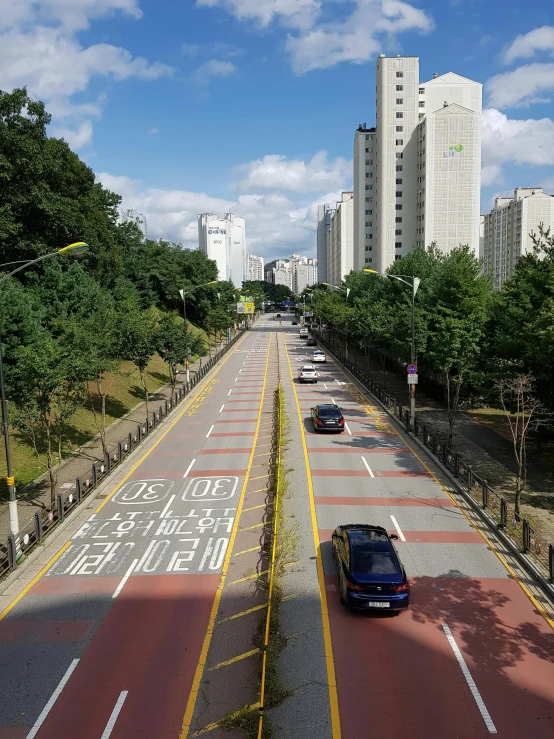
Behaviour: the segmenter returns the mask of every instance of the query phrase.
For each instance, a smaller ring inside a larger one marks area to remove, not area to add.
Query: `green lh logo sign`
[[[454,157],[456,153],[459,153],[463,151],[463,145],[459,144],[449,146],[449,151],[447,152],[443,152],[443,157],[447,158],[448,157]]]

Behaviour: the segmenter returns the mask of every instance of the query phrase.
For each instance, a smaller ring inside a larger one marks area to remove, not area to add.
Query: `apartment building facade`
[[[208,258],[216,261],[219,280],[231,280],[236,287],[241,288],[247,273],[247,261],[245,227],[245,219],[227,212],[222,219],[213,213],[198,214],[198,228],[199,248]]]
[[[317,282],[323,282],[327,281],[327,233],[330,227],[331,219],[335,209],[328,203],[318,205],[317,218],[317,267],[318,273],[317,278]]]
[[[265,280],[274,284],[285,285],[295,294],[299,294],[307,287],[317,284],[318,280],[318,270],[317,259],[305,257],[294,253],[288,260],[276,260],[265,268]]]
[[[515,188],[513,197],[496,197],[494,208],[484,216],[483,233],[483,250],[481,255],[483,260],[483,273],[492,277],[494,289],[500,289],[505,281],[511,276],[520,257],[533,251],[532,233],[538,235],[540,224],[545,228],[554,228],[554,197],[544,192],[542,188]]]
[[[333,285],[340,285],[343,278],[350,273],[354,266],[353,240],[354,230],[354,195],[352,191],[342,193],[341,200],[337,202],[335,211],[331,219],[330,229],[327,233],[327,282]]]
[[[251,281],[264,281],[264,258],[255,255],[248,254],[248,262],[247,279]]]
[[[373,250],[376,243],[377,208],[376,199],[376,128],[367,128],[365,123],[360,124],[355,134],[353,163],[354,169],[353,214],[353,269],[360,270],[367,266],[373,268]]]

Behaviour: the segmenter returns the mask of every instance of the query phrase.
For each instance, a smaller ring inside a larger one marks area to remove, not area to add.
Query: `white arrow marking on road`
[[[31,730],[27,735],[27,739],[34,739],[56,701],[77,665],[80,659],[74,659],[67,670],[42,711],[36,721]]]
[[[362,456],[361,458],[369,474],[373,479],[375,476],[365,458],[365,457]]]
[[[405,542],[406,540],[405,536],[400,528],[396,518],[391,513],[390,517],[395,528],[398,534],[401,541]]]
[[[116,703],[103,733],[100,739],[109,739],[114,727],[125,700],[128,694],[128,691],[122,691]]]
[[[497,734],[496,728],[487,709],[459,648],[454,638],[450,629],[447,624],[443,623],[442,628],[456,657],[456,658],[485,723],[490,734]]]

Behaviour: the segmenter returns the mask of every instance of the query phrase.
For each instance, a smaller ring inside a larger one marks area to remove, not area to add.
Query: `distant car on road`
[[[314,406],[311,410],[311,415],[314,431],[336,431],[343,432],[345,423],[340,408],[335,404],[322,404]]]
[[[303,365],[299,370],[298,375],[300,383],[307,382],[317,383],[318,373],[313,365]]]
[[[306,344],[308,346],[317,346],[317,341],[315,338],[311,337],[309,337]]]
[[[326,356],[321,350],[317,349],[313,351],[312,356],[312,362],[322,363],[326,363]]]
[[[410,588],[406,573],[392,540],[397,540],[398,536],[394,534],[390,535],[384,527],[361,524],[351,524],[337,527],[332,534],[332,552],[337,565],[339,581],[339,594],[341,602],[350,608],[384,610],[397,612],[407,608],[409,604]]]
[[[281,319],[281,314],[279,313],[277,313],[275,317],[275,319]]]
[[[291,325],[297,325],[297,320],[292,320]]]
[[[301,338],[306,338],[306,340],[309,336],[309,333],[307,328],[302,327],[299,332],[300,339]]]

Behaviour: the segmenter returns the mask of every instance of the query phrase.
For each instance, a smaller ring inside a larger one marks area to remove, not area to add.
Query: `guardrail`
[[[321,337],[319,330],[311,329],[319,342],[335,354],[338,360],[364,385],[404,424],[463,485],[469,494],[522,553],[527,555],[538,569],[554,584],[554,544],[545,542],[537,533],[528,520],[515,513],[514,506],[506,497],[499,494],[489,485],[486,479],[476,473],[471,466],[455,449],[448,446],[444,440],[430,425],[421,423],[418,419],[411,416],[409,410],[381,387],[364,371],[338,351],[332,349],[327,341]]]
[[[191,392],[204,377],[244,334],[248,329],[244,328],[201,367],[189,383],[185,383],[142,422],[138,424],[135,431],[129,434],[110,449],[103,460],[95,460],[74,482],[61,485],[56,493],[54,504],[39,511],[23,526],[17,534],[10,534],[5,545],[0,543],[0,579],[16,568],[17,564],[60,523],[111,474],[131,453]]]

